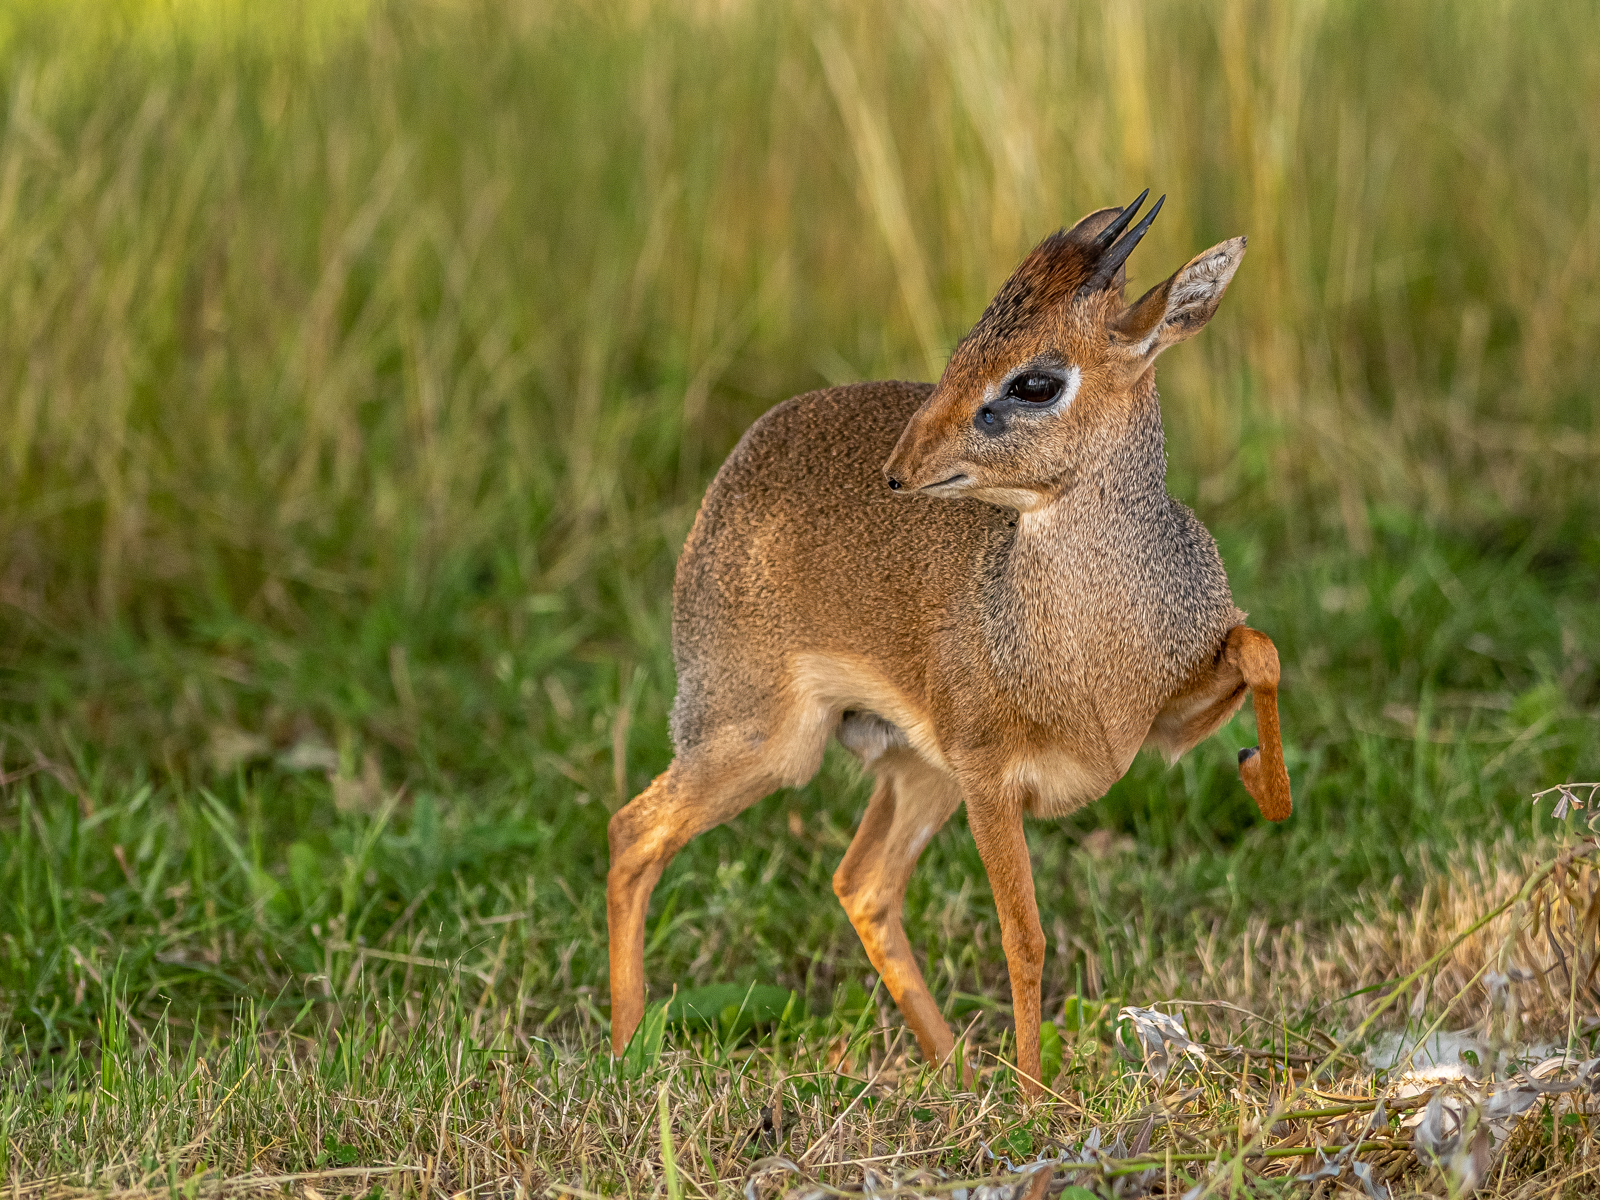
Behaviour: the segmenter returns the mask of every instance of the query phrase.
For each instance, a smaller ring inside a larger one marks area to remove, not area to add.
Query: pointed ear
[[[1110,323],[1112,346],[1119,346],[1134,359],[1151,359],[1169,346],[1193,336],[1211,319],[1243,257],[1247,239],[1241,236],[1224,242],[1200,254],[1164,282],[1153,288]]]
[[[1083,217],[1066,232],[1067,239],[1080,244],[1092,241],[1124,210],[1118,207],[1107,207],[1092,212]]]

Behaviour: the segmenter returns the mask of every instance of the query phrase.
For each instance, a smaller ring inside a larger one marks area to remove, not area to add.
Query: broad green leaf
[[[1046,1021],[1041,1024],[1040,1034],[1041,1082],[1048,1088],[1063,1068],[1063,1044],[1060,1032],[1054,1022]]]
[[[679,990],[666,1007],[667,1021],[702,1028],[730,1026],[736,1022],[741,1026],[771,1023],[783,1016],[793,994],[790,990],[772,985],[729,983]],[[799,1012],[798,1006],[790,1010],[791,1017]]]
[[[661,1055],[668,1016],[666,1004],[657,1004],[648,1008],[628,1044],[622,1057],[622,1070],[624,1077],[631,1079],[638,1078],[657,1064]]]

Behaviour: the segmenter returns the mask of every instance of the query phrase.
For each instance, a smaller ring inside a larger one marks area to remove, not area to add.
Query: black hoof
[[[1238,752],[1238,761],[1240,766],[1244,765],[1247,761],[1259,753],[1259,747],[1252,747],[1243,749]]]

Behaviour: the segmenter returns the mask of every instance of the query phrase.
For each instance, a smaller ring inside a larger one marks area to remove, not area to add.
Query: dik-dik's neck
[[[1169,506],[1166,490],[1166,460],[1160,408],[1153,383],[1148,382],[1121,428],[1109,431],[1063,483],[1062,489],[1052,502],[1022,516],[1018,523],[1018,541],[1036,543],[1038,549],[1055,555],[1077,552],[1112,554],[1152,531],[1145,527],[1164,523]]]
[[[1060,720],[1099,688],[1095,682],[1114,667],[1104,657],[1112,651],[1148,657],[1158,652],[1159,633],[1150,626],[1162,607],[1163,575],[1182,564],[1173,563],[1172,506],[1165,490],[1165,454],[1159,411],[1152,388],[1148,403],[1137,406],[1125,427],[1107,438],[1102,450],[1083,464],[1051,504],[1020,516],[1004,564],[992,583],[987,608],[989,654],[1003,688],[1037,721]]]

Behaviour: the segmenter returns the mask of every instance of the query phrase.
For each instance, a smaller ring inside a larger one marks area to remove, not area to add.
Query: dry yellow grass
[[[1198,937],[1191,955],[1167,953],[1148,964],[1157,983],[1152,990],[1176,997],[1205,997],[1262,1013],[1311,1010],[1344,995],[1404,977],[1441,952],[1484,913],[1514,897],[1538,862],[1550,856],[1551,850],[1508,836],[1434,863],[1418,896],[1401,906],[1377,904],[1373,916],[1334,930],[1309,933],[1302,923],[1278,928],[1261,919],[1250,920],[1237,940]],[[1538,909],[1521,914],[1513,938],[1503,923],[1472,935],[1449,952],[1420,999],[1413,996],[1398,1022],[1444,1019],[1446,1029],[1478,1031],[1488,1036],[1564,1041],[1574,1019],[1591,1032],[1600,1013],[1600,980],[1595,977],[1596,924],[1600,919],[1600,883],[1591,864],[1581,863],[1563,872]],[[1493,1004],[1486,974],[1506,975],[1508,1003]]]

